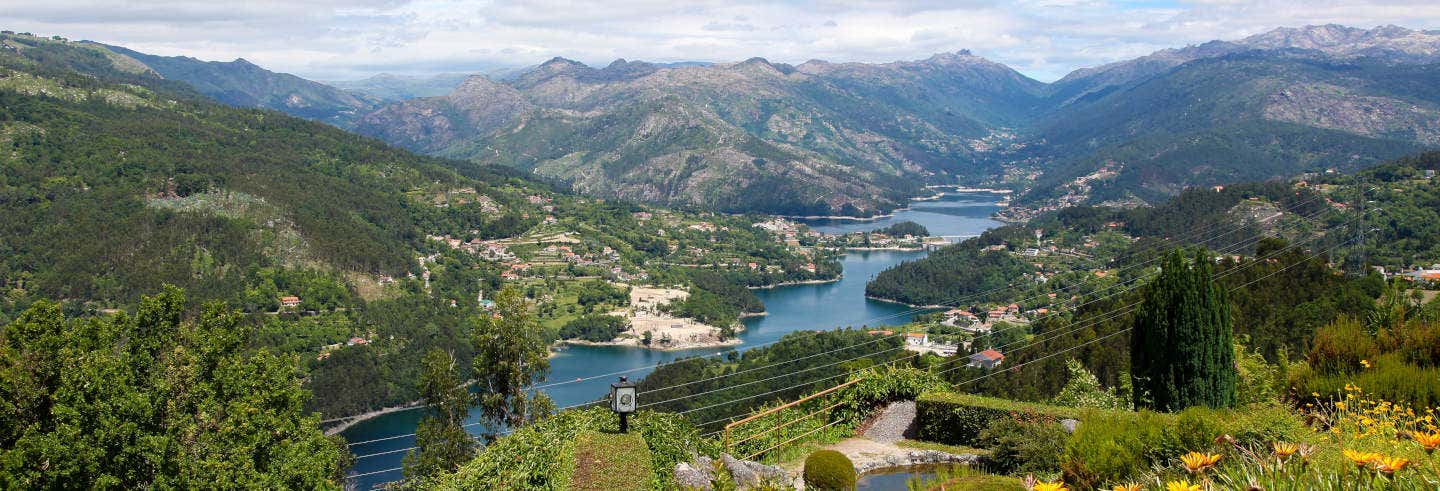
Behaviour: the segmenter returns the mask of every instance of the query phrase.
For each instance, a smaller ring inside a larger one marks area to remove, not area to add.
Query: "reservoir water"
[[[636,369],[625,374],[638,381],[657,364],[680,358],[766,345],[793,331],[901,324],[909,320],[913,310],[906,306],[863,298],[865,285],[876,274],[896,264],[924,257],[926,251],[869,251],[850,251],[843,259],[843,279],[832,283],[783,286],[755,291],[766,306],[769,315],[744,319],[746,329],[738,335],[744,343],[733,347],[664,352],[633,348],[574,346],[553,356],[547,384],[562,382],[618,371]],[[948,194],[936,200],[914,202],[911,208],[877,220],[816,220],[807,222],[818,232],[835,233],[869,230],[908,220],[922,224],[934,235],[966,237],[1002,224],[987,217],[999,209],[997,194],[971,192]],[[407,448],[414,446],[414,437],[404,436],[351,446],[351,451],[360,457],[350,474],[378,473],[355,478],[358,489],[369,489],[372,485],[402,478],[398,468]],[[341,434],[350,442],[364,442],[413,433],[424,411],[405,411],[383,415],[357,424]],[[607,393],[614,376],[544,388],[545,392],[561,407],[593,400]],[[468,422],[479,420],[474,413]]]

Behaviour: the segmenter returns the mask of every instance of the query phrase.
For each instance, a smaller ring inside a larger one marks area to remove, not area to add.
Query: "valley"
[[[1269,29],[1078,69],[1050,83],[962,48],[895,62],[625,61],[593,66],[545,51],[542,64],[439,64],[401,76],[351,65],[324,84],[238,59],[226,62],[9,30],[0,35],[0,300],[0,488],[206,488],[221,483],[268,489],[724,489],[863,488],[1111,489],[1427,489],[1440,482],[1431,452],[1440,447],[1440,349],[1440,30],[1329,25]],[[625,433],[611,411],[635,410]]]

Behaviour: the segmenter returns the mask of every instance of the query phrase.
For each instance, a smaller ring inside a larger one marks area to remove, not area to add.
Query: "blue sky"
[[[241,57],[266,67],[320,80],[360,78],[382,72],[417,74],[484,71],[498,67],[532,65],[558,55],[599,66],[618,58],[654,61],[736,61],[759,55],[778,62],[799,63],[808,60],[879,62],[925,58],[934,53],[967,49],[1041,80],[1051,81],[1074,69],[1131,58],[1162,49],[1220,39],[1236,39],[1283,26],[1338,23],[1360,27],[1394,24],[1415,29],[1440,29],[1440,2],[1413,0],[1382,2],[1349,0],[1261,1],[1221,0],[1176,1],[1164,0],[958,0],[944,1],[834,0],[790,1],[536,0],[525,2],[440,0],[258,0],[234,2],[123,0],[8,0],[0,13],[2,28],[119,44],[145,52],[226,61]]]

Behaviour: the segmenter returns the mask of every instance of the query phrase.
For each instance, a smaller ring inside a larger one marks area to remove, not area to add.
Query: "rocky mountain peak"
[[[1268,32],[1248,37],[1237,43],[1253,49],[1300,49],[1313,50],[1336,56],[1367,56],[1388,58],[1394,61],[1432,61],[1436,57],[1440,57],[1440,34],[1413,30],[1393,25],[1378,26],[1372,29],[1364,29],[1332,24],[1307,26],[1295,28],[1278,28]]]

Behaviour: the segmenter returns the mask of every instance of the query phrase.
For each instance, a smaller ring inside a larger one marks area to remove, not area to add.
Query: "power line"
[[[810,355],[800,358],[754,367],[748,369],[699,380],[691,381],[676,385],[649,390],[641,393],[649,393],[676,388],[706,381],[714,380],[752,371],[776,366],[839,351],[845,350],[864,345],[876,343],[897,335],[881,337],[870,341]],[[585,380],[611,376],[651,368],[647,366],[640,367],[587,377],[583,377],[575,380],[540,385],[532,387],[532,390],[579,382]],[[731,353],[731,350],[698,357],[681,359],[657,365],[654,368],[696,359],[702,359],[709,356],[716,356]],[[930,309],[926,308],[915,308],[908,311],[874,318],[864,321],[868,323],[872,320],[882,320],[906,314],[908,312],[917,312]],[[1130,291],[1138,286],[1132,285],[1124,290],[1089,301],[1076,307],[1079,308],[1084,306],[1112,296]],[[393,436],[349,444],[351,446],[380,441],[395,439],[414,435],[410,434]],[[967,297],[973,298],[1005,289],[1015,285],[1011,283],[1010,285],[975,294],[961,296],[961,300]],[[1211,236],[1204,240],[1207,242],[1216,238],[1223,237],[1244,229],[1244,224],[1222,234]],[[1121,268],[1120,271],[1138,268],[1161,259],[1157,257],[1138,264],[1130,265]],[[1205,228],[1182,236],[1183,237],[1196,237],[1215,228],[1216,223]],[[718,391],[724,388],[663,401],[670,402]],[[1257,241],[1264,236],[1257,237],[1242,240],[1226,247],[1234,246],[1252,241]],[[601,401],[592,401],[569,406],[560,410],[594,404]],[[783,339],[746,348],[752,349],[774,344],[784,340]],[[1160,240],[1174,245],[1178,239],[1165,238]],[[1060,291],[1066,291],[1082,285],[1077,283],[1066,287]],[[1310,219],[1326,210],[1322,210],[1302,218]],[[1099,290],[1103,292],[1121,286],[1118,284]],[[1042,295],[1038,294],[1020,300],[1023,301],[1038,298]],[[1157,250],[1164,245],[1157,244],[1147,250]],[[1311,198],[1302,204],[1316,201],[1320,198]],[[1273,219],[1282,214],[1278,214],[1261,221]],[[996,332],[992,330],[985,335],[992,336]],[[771,380],[780,377],[776,376],[764,380]],[[1016,326],[1011,329],[1017,329],[1026,326]],[[753,381],[744,385],[756,383],[759,381]],[[472,426],[480,423],[473,423],[465,426]],[[951,301],[957,303],[964,300]],[[813,367],[804,371],[817,368]],[[1058,315],[1058,313],[1050,315]],[[659,403],[651,403],[654,405]]]

